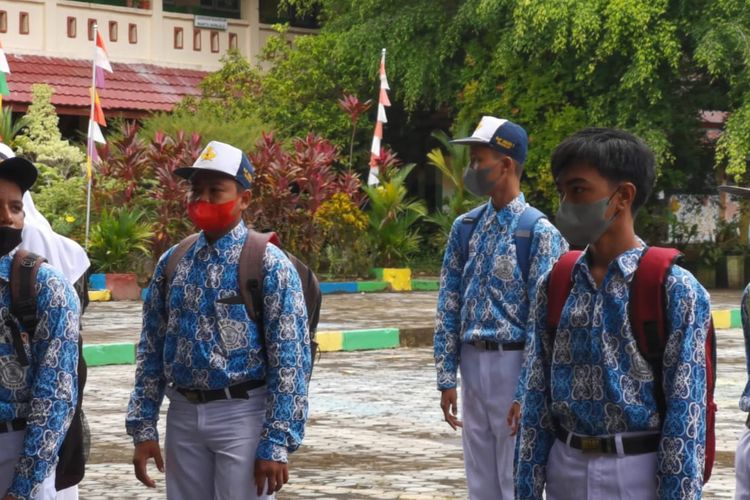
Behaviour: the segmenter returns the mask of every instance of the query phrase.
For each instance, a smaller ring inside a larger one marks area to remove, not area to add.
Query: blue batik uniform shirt
[[[567,244],[555,227],[545,219],[540,219],[534,227],[530,246],[529,275],[525,283],[517,263],[515,233],[519,218],[527,206],[522,193],[498,211],[490,201],[477,222],[469,242],[468,260],[464,262],[459,232],[463,216],[454,220],[443,261],[434,337],[434,353],[436,364],[438,389],[442,390],[455,387],[462,343],[477,340],[486,340],[502,343],[522,342],[526,340],[526,325],[529,307],[528,296],[534,296],[539,277],[544,275],[567,249]]]
[[[264,271],[263,290],[264,300],[263,315],[265,339],[261,339],[261,331],[248,315],[244,303],[239,297],[238,270],[239,258],[248,230],[241,222],[234,229],[210,245],[202,233],[177,266],[171,286],[165,286],[165,265],[174,247],[160,258],[145,297],[141,339],[138,345],[135,384],[129,403],[126,426],[135,443],[158,439],[156,424],[166,385],[171,384],[179,388],[207,390],[221,389],[250,380],[266,380],[268,392],[266,415],[257,454],[258,459],[286,462],[288,453],[297,449],[302,441],[307,413],[307,377],[311,369],[310,343],[305,302],[299,277],[294,267],[280,249],[268,244],[263,259]]]
[[[741,303],[741,316],[744,340],[745,345],[746,361],[748,377],[748,381],[741,396],[739,403],[740,409],[744,412],[750,412],[750,320],[748,311],[750,296],[750,285],[748,285],[743,292]]]
[[[74,415],[77,398],[77,373],[80,305],[79,300],[73,288],[59,271],[46,264],[40,267],[37,276],[37,327],[35,333],[27,332],[29,341],[23,343],[29,366],[20,365],[7,322],[12,321],[23,331],[20,323],[10,314],[11,296],[9,280],[14,251],[0,258],[0,313],[2,323],[0,341],[0,422],[8,422],[14,419],[26,419],[27,423],[23,445],[8,493],[22,499],[33,498],[44,480],[54,472],[60,446]]]
[[[706,361],[705,343],[710,319],[710,305],[708,293],[688,271],[673,265],[666,277],[666,317],[669,329],[663,361],[663,385],[667,408],[664,422],[661,421],[654,395],[654,377],[652,369],[641,354],[634,338],[628,311],[631,283],[644,248],[627,250],[611,262],[601,286],[596,286],[584,254],[573,268],[573,289],[564,306],[554,341],[554,351],[547,328],[547,277],[539,286],[529,319],[534,331],[527,349],[527,378],[522,410],[516,485],[517,499],[540,499],[545,484],[548,455],[555,440],[555,424],[583,436],[606,436],[628,432],[661,432],[657,458],[658,495],[660,499],[700,499],[705,455]]]

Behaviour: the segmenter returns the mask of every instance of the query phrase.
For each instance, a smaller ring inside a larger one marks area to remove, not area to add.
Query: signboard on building
[[[194,19],[194,27],[198,28],[202,28],[227,31],[228,26],[228,21],[226,18],[212,17],[208,16],[196,15]]]

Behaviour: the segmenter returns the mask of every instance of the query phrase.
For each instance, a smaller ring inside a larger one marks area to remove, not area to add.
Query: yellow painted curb
[[[727,329],[731,328],[731,311],[727,310],[718,310],[712,312],[714,327],[717,329]]]
[[[107,301],[111,301],[112,297],[111,296],[111,292],[108,290],[99,290],[95,291],[88,291],[89,299],[92,302]]]
[[[390,283],[392,291],[412,291],[411,274],[411,269],[407,268],[384,268],[382,280]]]
[[[341,351],[343,348],[343,333],[339,331],[323,331],[316,334],[315,338],[318,343],[318,349],[322,352],[328,352]]]

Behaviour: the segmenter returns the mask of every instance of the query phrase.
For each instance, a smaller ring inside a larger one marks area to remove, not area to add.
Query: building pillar
[[[242,52],[252,64],[257,63],[257,58],[260,53],[260,29],[259,0],[243,0],[242,9],[242,14],[249,24],[248,42]]]
[[[150,35],[150,62],[157,63],[165,59],[165,41],[163,12],[163,0],[151,0]]]
[[[59,32],[67,32],[66,20],[58,19],[57,12],[57,0],[45,0],[43,12],[44,18],[43,22],[44,28],[44,32],[42,36],[42,49],[44,54],[59,53],[59,48],[57,45],[57,37]]]

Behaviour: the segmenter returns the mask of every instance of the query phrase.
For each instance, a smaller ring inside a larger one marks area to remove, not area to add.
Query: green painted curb
[[[111,344],[88,344],[83,346],[83,351],[84,357],[88,366],[98,366],[122,364],[135,364],[135,343],[113,343]]]
[[[733,309],[730,311],[731,317],[731,328],[741,328],[742,326],[740,309]]]
[[[387,281],[363,281],[361,282],[357,282],[357,292],[379,292],[387,290],[389,285]]]
[[[370,275],[374,277],[377,280],[383,280],[384,274],[384,268],[374,268],[370,269]]]
[[[439,291],[439,280],[431,279],[411,279],[412,287],[412,291]]]
[[[384,328],[380,329],[372,329],[364,330],[344,331],[343,336],[342,349],[346,351],[367,350],[393,348],[399,347],[399,330],[396,328]]]

